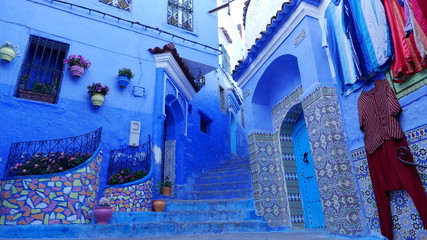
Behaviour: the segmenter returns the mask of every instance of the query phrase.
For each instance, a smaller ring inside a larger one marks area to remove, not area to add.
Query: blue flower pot
[[[121,88],[124,88],[129,84],[130,80],[127,76],[123,76],[121,75],[117,77],[117,79],[118,83]]]

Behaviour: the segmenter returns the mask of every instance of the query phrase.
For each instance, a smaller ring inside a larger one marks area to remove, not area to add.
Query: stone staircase
[[[114,212],[109,224],[102,225],[96,224],[50,225],[32,225],[20,226],[8,234],[13,238],[49,238],[61,236],[63,238],[113,238],[184,235],[199,234],[253,232],[260,232],[282,230],[270,228],[264,220],[255,214],[252,192],[249,159],[234,159],[225,163],[219,168],[199,175],[191,179],[192,184],[186,189],[183,199],[167,199],[167,204],[165,212]],[[0,226],[0,234],[4,233]]]

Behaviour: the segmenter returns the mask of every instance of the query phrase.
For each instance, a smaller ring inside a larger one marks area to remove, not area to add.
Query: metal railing
[[[147,174],[150,170],[151,164],[151,140],[149,134],[147,143],[142,144],[137,147],[131,147],[122,149],[112,150],[110,153],[110,158],[108,172],[108,178],[106,179],[111,179],[112,176],[119,172],[123,170],[129,170],[130,172],[134,172],[144,170]]]
[[[63,155],[76,155],[93,154],[101,142],[102,127],[92,132],[77,136],[68,138],[50,140],[36,141],[12,143],[9,153],[7,165],[5,170],[4,177],[11,177],[20,175],[18,170],[14,166],[27,163],[36,156],[37,157],[44,156],[48,156],[53,153],[60,153]]]

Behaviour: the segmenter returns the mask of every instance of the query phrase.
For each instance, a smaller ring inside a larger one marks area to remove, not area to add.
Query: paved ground
[[[213,234],[197,235],[175,236],[151,237],[123,238],[103,238],[99,240],[287,240],[329,240],[327,239],[336,240],[354,239],[361,240],[374,240],[386,239],[384,238],[375,237],[353,238],[340,236],[328,234],[323,232],[309,231],[291,231],[287,232],[281,232],[259,233],[235,233]],[[92,239],[66,239],[69,240],[94,240]],[[62,239],[60,238],[48,238],[51,239]],[[41,239],[30,239],[33,240],[43,240]],[[15,239],[6,239],[9,240],[17,240]],[[1,240],[7,240],[2,238],[1,238]]]

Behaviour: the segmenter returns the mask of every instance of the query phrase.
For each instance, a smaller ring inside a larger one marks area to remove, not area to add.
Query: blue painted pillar
[[[163,130],[165,117],[163,109],[164,109],[164,76],[165,74],[162,68],[156,68],[156,84],[154,92],[154,106],[153,110],[152,143],[152,150],[154,161],[154,170],[153,174],[154,180],[154,186],[161,181],[161,166],[163,143]],[[155,198],[160,195],[158,189],[153,189],[153,197]]]

